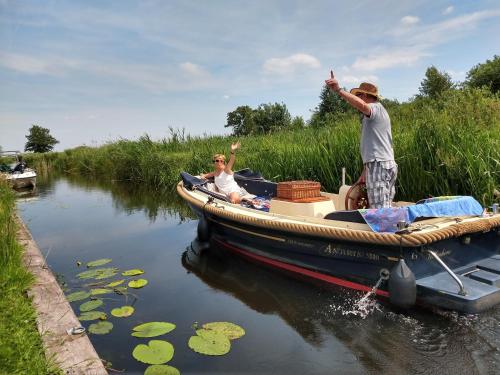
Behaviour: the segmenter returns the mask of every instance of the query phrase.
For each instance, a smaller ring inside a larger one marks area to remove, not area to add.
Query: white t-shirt
[[[225,194],[228,195],[234,192],[241,194],[241,190],[240,188],[234,179],[234,177],[232,174],[228,174],[223,171],[217,176],[217,174],[214,178],[215,183],[218,189]]]

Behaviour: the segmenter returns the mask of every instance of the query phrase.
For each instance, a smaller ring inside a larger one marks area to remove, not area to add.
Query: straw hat
[[[354,88],[350,90],[350,93],[354,95],[361,93],[367,94],[373,96],[378,99],[382,99],[382,97],[378,92],[378,87],[373,84],[365,82],[364,82],[358,87],[360,88]]]

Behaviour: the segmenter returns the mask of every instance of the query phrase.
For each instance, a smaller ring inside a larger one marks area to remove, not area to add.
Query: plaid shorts
[[[391,207],[392,201],[395,195],[395,184],[397,176],[398,168],[397,164],[393,161],[373,161],[365,164],[365,175],[368,200],[370,208],[376,208]]]

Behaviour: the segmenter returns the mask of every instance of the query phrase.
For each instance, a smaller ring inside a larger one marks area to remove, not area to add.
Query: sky
[[[49,1],[0,0],[0,146],[4,150],[23,150],[29,128],[34,124],[50,129],[50,133],[61,142],[54,149],[63,150],[81,145],[96,146],[122,138],[135,139],[147,133],[155,140],[170,136],[169,128],[180,129],[191,135],[212,135],[229,134],[231,129],[225,127],[227,113],[242,105],[257,106],[264,103],[284,103],[292,116],[301,116],[307,121],[318,103],[321,90],[332,68],[342,87],[357,87],[362,80],[375,83],[384,97],[404,101],[416,95],[427,68],[433,65],[450,74],[454,81],[463,81],[471,67],[500,54],[500,3],[496,0],[458,1],[423,0],[373,1],[233,0]]]

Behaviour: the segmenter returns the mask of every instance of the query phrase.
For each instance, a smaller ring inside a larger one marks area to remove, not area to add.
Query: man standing
[[[377,208],[390,207],[395,194],[395,184],[398,168],[394,158],[390,118],[386,110],[379,101],[380,97],[377,86],[370,83],[362,82],[359,88],[354,88],[349,92],[343,91],[331,71],[331,78],[325,81],[326,85],[356,109],[362,113],[361,122],[362,126],[360,147],[364,168],[361,180],[365,180],[370,208]]]

